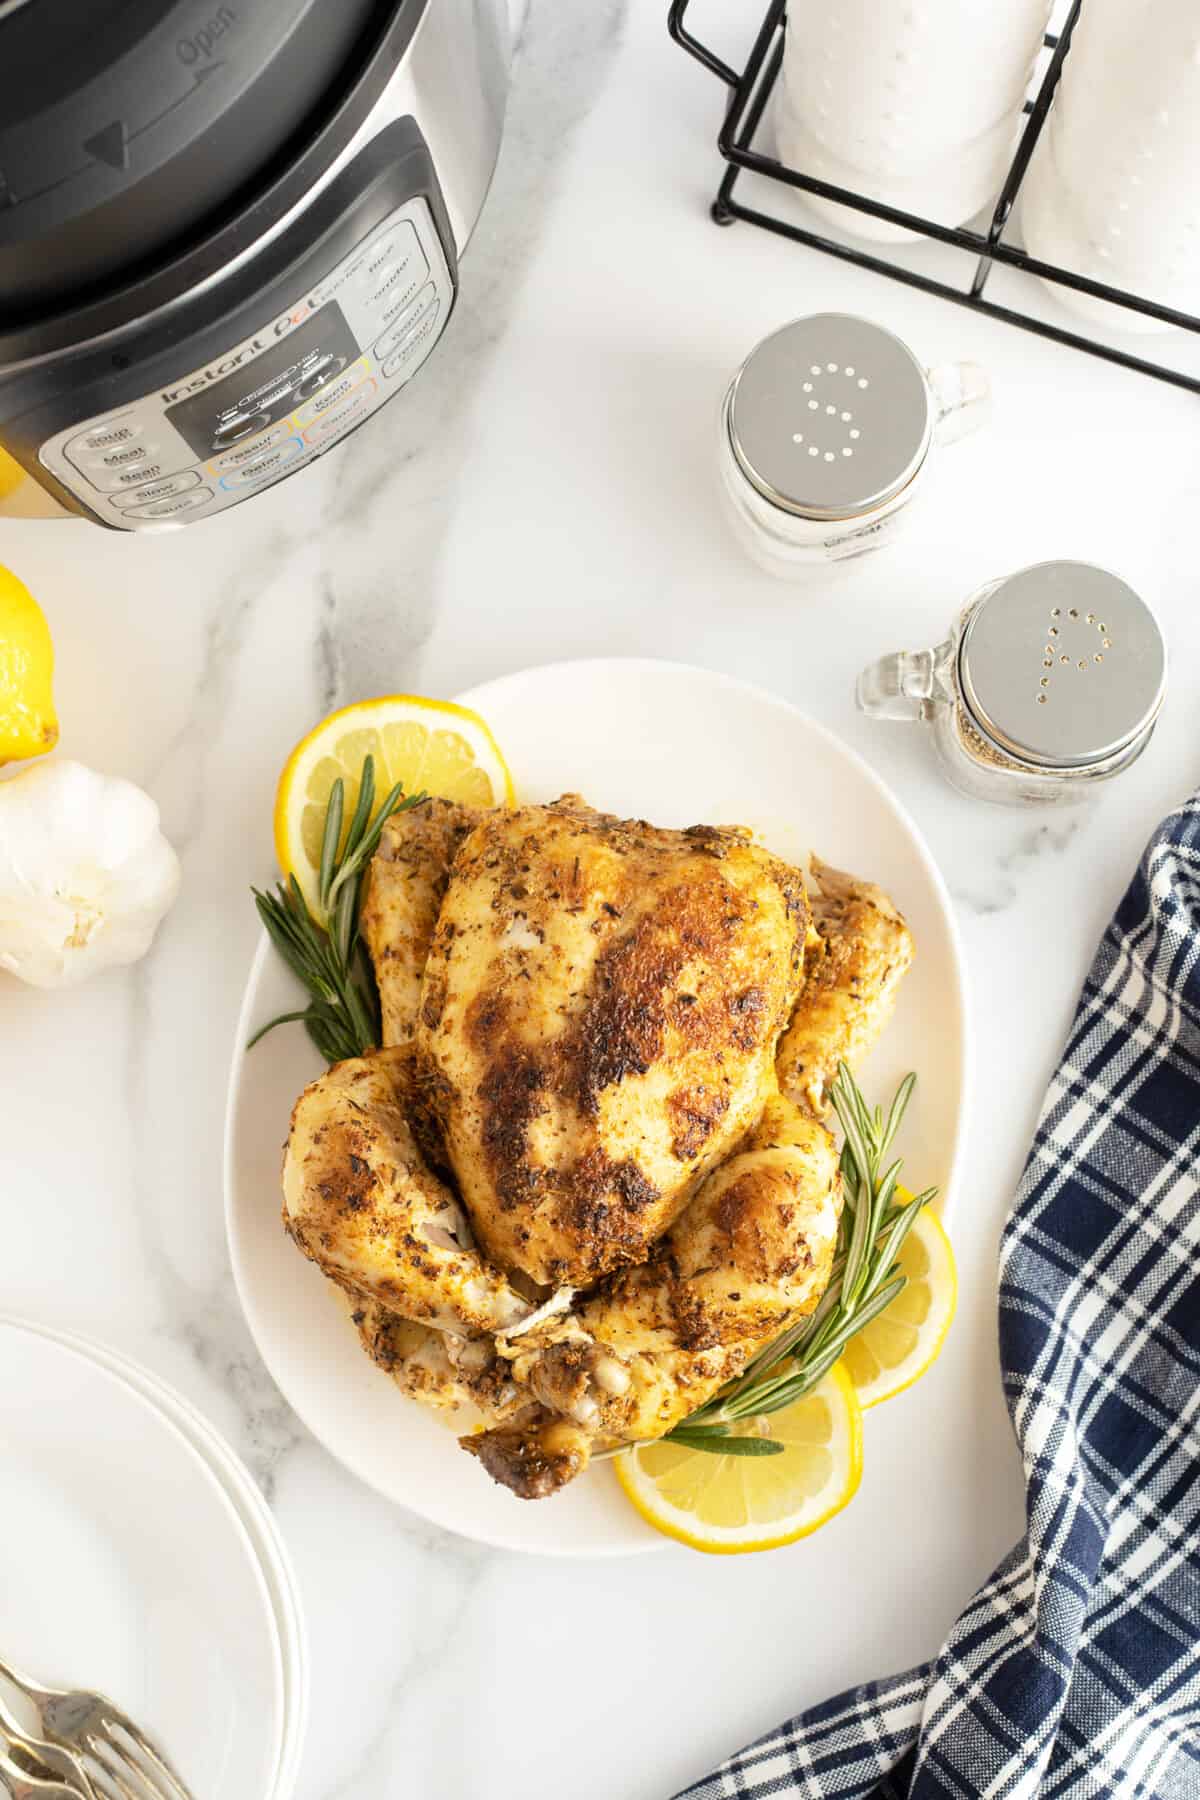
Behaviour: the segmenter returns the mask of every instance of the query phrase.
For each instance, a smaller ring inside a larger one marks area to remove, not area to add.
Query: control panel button
[[[265,431],[244,440],[236,446],[213,458],[207,465],[211,472],[218,475],[243,467],[250,460],[292,435],[292,428],[287,420],[283,420]]]
[[[336,410],[305,430],[303,434],[305,447],[312,449],[327,443],[350,428],[373,410],[376,383],[371,380],[367,391],[361,390]]]
[[[258,431],[270,423],[267,411],[259,410],[252,414],[237,415],[224,421],[213,435],[212,446],[213,450],[222,450],[240,441],[249,435]]]
[[[391,292],[385,303],[377,309],[372,334],[392,325],[398,321],[422,286],[427,269],[420,269],[404,286]]]
[[[88,478],[94,486],[105,492],[130,491],[147,483],[178,472],[181,455],[175,462],[173,467],[162,457],[148,456],[119,469],[90,469],[86,471]]]
[[[346,368],[337,379],[327,385],[315,396],[297,410],[295,417],[297,425],[302,428],[316,421],[329,413],[367,380],[368,362],[366,357],[360,357]],[[370,392],[375,388],[372,381]]]
[[[65,446],[64,453],[78,470],[89,477],[151,461],[158,453],[160,445],[135,418],[79,434]]]
[[[88,452],[85,460],[89,466],[107,469],[122,469],[134,464],[151,460],[158,452],[159,447],[156,441],[140,436],[118,448]]]
[[[398,240],[394,247],[384,246],[379,254],[368,259],[356,284],[366,310],[378,320],[377,330],[390,323],[429,277],[429,264],[414,235],[411,239],[406,236]]]
[[[394,352],[382,365],[382,375],[389,380],[403,369],[410,367],[420,351],[430,344],[435,334],[441,307],[440,300],[435,300],[432,305],[425,309],[402,337]]]
[[[224,476],[221,481],[221,487],[226,490],[250,486],[268,479],[302,453],[303,446],[299,437],[291,437],[262,451],[244,463],[240,469]]]
[[[381,278],[367,298],[367,306],[380,317],[381,321],[388,322],[395,317],[397,305],[405,305],[427,272],[424,266],[413,268],[411,261],[403,265],[393,265]]]
[[[113,494],[109,504],[120,510],[127,510],[136,505],[175,496],[197,486],[200,480],[199,474],[194,470],[186,471],[144,484],[128,493]]]
[[[159,444],[139,436],[119,449],[102,452],[90,452],[73,459],[76,467],[100,488],[110,488],[117,484],[111,478],[130,468],[135,471],[134,480],[138,479],[137,471],[154,467],[159,457]]]
[[[313,290],[311,301],[314,307],[322,306],[349,282],[360,287],[365,283],[377,281],[380,271],[386,270],[391,261],[413,255],[423,257],[415,228],[408,221],[399,221],[381,232]]]
[[[197,487],[187,492],[146,505],[128,508],[124,513],[125,518],[152,520],[164,519],[193,510],[205,504],[213,498],[213,490],[207,487]]]
[[[318,393],[340,374],[345,366],[346,360],[344,356],[330,356],[306,375],[296,388],[296,400],[303,401]]]
[[[406,333],[436,296],[436,290],[433,282],[427,282],[416,296],[374,346],[374,354],[377,360],[382,361],[396,348]]]
[[[64,448],[73,461],[84,455],[105,451],[130,442],[137,437],[140,429],[138,421],[132,418],[102,422],[69,439]]]
[[[350,273],[376,284],[391,265],[402,264],[414,254],[424,260],[415,228],[410,221],[401,221],[381,232],[370,242],[362,258],[358,259]]]

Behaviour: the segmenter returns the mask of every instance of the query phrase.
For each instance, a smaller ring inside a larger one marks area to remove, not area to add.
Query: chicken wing
[[[583,1471],[594,1451],[660,1437],[744,1369],[751,1356],[816,1307],[829,1279],[840,1216],[841,1190],[838,1153],[826,1128],[777,1094],[769,1100],[748,1147],[711,1175],[651,1260],[611,1277],[569,1320],[549,1329],[549,1341],[519,1348],[513,1372],[539,1403],[536,1411],[462,1442],[497,1480],[525,1499],[551,1494]]]
[[[804,984],[792,1018],[779,1044],[777,1074],[781,1092],[820,1116],[827,1103],[827,1088],[842,1060],[853,1069],[870,1050],[891,1016],[902,980],[913,960],[912,934],[891,900],[875,885],[830,867],[813,857],[812,870],[818,889],[812,900],[813,921],[822,943],[807,963]]]
[[[588,1286],[612,1268],[641,1261],[713,1167],[734,1150],[759,1117],[771,1085],[776,1042],[799,992],[809,915],[803,876],[734,829],[665,830],[604,815],[570,795],[555,803],[487,814],[457,850],[425,970],[415,1048],[446,1150],[480,1242],[494,1263],[544,1284]]]
[[[422,977],[452,863],[460,845],[480,816],[480,811],[433,797],[410,810],[394,815],[387,821],[371,863],[360,912],[360,927],[374,966],[380,995],[383,1046],[400,1045],[409,1039],[418,1013]]]
[[[284,1224],[301,1250],[345,1290],[379,1302],[405,1317],[460,1335],[509,1331],[534,1310],[499,1272],[479,1258],[463,1206],[423,1160],[411,1130],[404,1085],[409,1059],[406,1049],[393,1049],[339,1063],[305,1089],[295,1106],[283,1164]]]

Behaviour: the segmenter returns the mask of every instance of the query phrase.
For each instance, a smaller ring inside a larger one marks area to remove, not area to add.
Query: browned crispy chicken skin
[[[841,1203],[838,1151],[825,1127],[777,1095],[770,1099],[746,1149],[715,1171],[646,1262],[609,1278],[579,1306],[573,1318],[544,1328],[548,1343],[518,1350],[513,1373],[538,1404],[515,1420],[462,1440],[495,1478],[524,1498],[543,1497],[582,1471],[593,1452],[662,1436],[743,1369],[751,1356],[815,1308],[829,1280]]]
[[[380,1302],[407,1317],[456,1334],[511,1329],[532,1310],[499,1271],[478,1258],[467,1217],[459,1200],[425,1163],[412,1132],[404,1100],[407,1057],[402,1048],[340,1062],[305,1089],[294,1106],[284,1168],[284,1222],[298,1246],[347,1292]]]
[[[359,919],[375,970],[380,996],[384,1047],[402,1044],[411,1037],[419,1009],[422,977],[452,865],[460,845],[480,816],[478,811],[432,797],[412,811],[393,815],[386,823],[370,868]]]
[[[357,1301],[351,1314],[364,1349],[377,1365],[391,1375],[401,1390],[433,1410],[453,1414],[470,1411],[491,1426],[499,1426],[530,1406],[528,1392],[517,1387],[510,1362],[499,1356],[493,1338],[484,1334],[464,1338],[404,1318],[376,1302]]]
[[[813,921],[820,939],[814,956],[810,958],[799,1003],[778,1050],[777,1071],[781,1091],[818,1113],[825,1108],[827,1088],[842,1061],[855,1068],[878,1038],[892,1015],[901,982],[913,959],[913,939],[902,917],[879,887],[832,868],[813,857],[811,870],[818,887],[813,902]]]
[[[706,1172],[727,1155],[758,1119],[773,1079],[774,1047],[799,992],[809,912],[802,876],[736,831],[697,827],[680,833],[617,820],[570,797],[553,805],[492,812],[462,841],[451,873],[424,972],[416,1038],[419,1078],[425,1077],[446,1149],[481,1245],[492,1261],[541,1283],[586,1287],[614,1267],[640,1262],[685,1205]]]
[[[663,1434],[744,1367],[754,1353],[817,1305],[829,1278],[841,1201],[837,1151],[819,1116],[838,1060],[859,1061],[885,1024],[913,949],[903,920],[880,890],[819,864],[811,910],[803,876],[731,827],[669,831],[599,813],[571,795],[555,803],[472,815],[441,801],[390,820],[372,868],[362,927],[379,977],[387,1049],[331,1068],[298,1100],[284,1161],[285,1221],[299,1244],[351,1298],[364,1347],[410,1397],[486,1428],[461,1440],[495,1478],[524,1498],[554,1493],[600,1451]]]

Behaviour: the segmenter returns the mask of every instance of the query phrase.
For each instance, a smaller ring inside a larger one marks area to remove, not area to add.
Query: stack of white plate
[[[296,1786],[308,1701],[308,1657],[295,1579],[272,1517],[247,1470],[198,1410],[159,1379],[112,1350],[71,1334],[0,1315],[0,1521],[3,1525],[4,1571],[0,1584],[0,1655],[48,1684],[97,1688],[129,1713],[163,1749],[195,1794],[206,1800],[288,1800]]]

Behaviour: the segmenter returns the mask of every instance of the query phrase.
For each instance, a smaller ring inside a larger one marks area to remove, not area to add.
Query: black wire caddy
[[[1074,28],[1086,0],[1075,0],[1059,35],[1047,34],[1043,42],[1052,54],[1035,96],[1025,103],[1026,123],[986,231],[950,226],[906,212],[807,175],[752,147],[783,63],[786,0],[772,0],[744,67],[740,71],[726,63],[688,29],[686,22],[693,0],[671,0],[667,23],[672,38],[731,90],[717,141],[719,152],[728,165],[711,208],[713,219],[722,226],[741,220],[1036,334],[1193,392],[1200,392],[1200,375],[1152,360],[987,297],[985,290],[994,267],[1010,267],[1190,333],[1200,335],[1200,319],[1037,259],[1006,239],[1017,195],[1050,109]],[[960,286],[870,250],[822,234],[734,197],[743,171],[814,194],[964,252],[970,260],[968,279]]]

